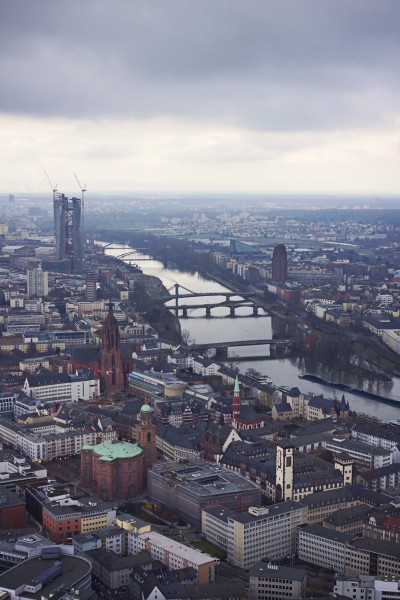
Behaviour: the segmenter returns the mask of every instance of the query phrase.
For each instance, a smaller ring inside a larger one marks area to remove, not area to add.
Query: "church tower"
[[[108,314],[103,324],[102,333],[101,364],[100,366],[104,389],[106,393],[118,392],[123,390],[123,377],[121,356],[120,349],[120,337],[118,323],[113,312],[113,305],[110,300]]]
[[[276,501],[282,500],[283,501],[288,501],[293,499],[293,472],[294,446],[289,442],[284,442],[284,441],[277,445],[276,464]]]
[[[236,429],[238,428],[238,420],[237,422],[240,412],[240,390],[238,376],[236,375],[234,387],[233,400],[232,423],[233,428]]]
[[[153,411],[149,404],[145,403],[141,408],[140,413],[140,421],[136,428],[136,440],[140,445],[144,452],[144,471],[143,476],[144,484],[147,485],[147,473],[152,464],[154,464],[156,460],[156,426],[153,422]]]

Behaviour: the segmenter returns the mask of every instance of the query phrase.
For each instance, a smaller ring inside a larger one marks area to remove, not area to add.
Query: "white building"
[[[288,501],[265,507],[250,507],[247,513],[231,514],[227,511],[217,507],[202,511],[202,531],[206,538],[220,547],[227,550],[228,560],[241,568],[248,569],[266,557],[271,560],[278,560],[294,553],[296,546],[296,534],[298,526],[307,522],[308,507],[298,502]],[[225,542],[220,538],[225,538]]]
[[[48,272],[44,271],[40,268],[33,269],[28,269],[27,274],[27,289],[28,297],[31,298],[35,297],[40,298],[48,295]]]
[[[215,576],[215,569],[216,559],[196,549],[186,546],[178,541],[172,540],[157,532],[151,532],[140,534],[128,531],[128,554],[136,554],[142,551],[148,551],[154,560],[158,560],[170,569],[175,570],[191,567],[197,571],[198,575],[198,583],[213,583]]]
[[[351,580],[344,577],[337,577],[334,589],[334,593],[339,596],[344,596],[356,600],[400,600],[400,582],[397,580],[379,579],[374,576],[360,575]]]
[[[344,573],[346,562],[346,547],[349,540],[349,535],[317,525],[307,525],[299,528],[298,532],[297,553],[300,560],[330,569],[332,569],[338,573]]]
[[[46,369],[40,368],[34,373],[28,374],[22,389],[27,396],[43,402],[50,401],[64,401],[75,402],[79,400],[89,401],[94,399],[100,395],[99,380],[94,378],[94,373],[90,371],[81,375],[56,374],[52,373]]]

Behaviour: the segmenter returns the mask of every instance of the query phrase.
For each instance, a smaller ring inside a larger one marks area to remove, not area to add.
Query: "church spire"
[[[233,420],[232,418],[233,423],[232,423],[234,428],[236,428],[237,420],[239,416],[240,412],[240,388],[239,384],[238,375],[236,375],[234,387],[233,400]]]
[[[113,304],[110,299],[108,306],[109,308],[107,316],[103,323],[102,332],[101,367],[101,372],[103,377],[104,389],[105,392],[115,392],[123,390],[123,378],[122,363],[120,349],[120,336],[118,323],[113,312]]]

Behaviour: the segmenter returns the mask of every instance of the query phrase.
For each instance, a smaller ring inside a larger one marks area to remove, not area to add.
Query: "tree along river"
[[[399,406],[384,404],[372,399],[345,392],[345,398],[349,401],[351,409],[359,413],[367,413],[385,421],[400,418],[400,378],[393,378],[393,382],[381,382],[374,380],[366,380],[356,375],[346,374],[330,369],[329,372],[323,364],[315,364],[311,367],[303,358],[288,357],[280,359],[239,361],[236,366],[244,373],[247,369],[252,368],[271,378],[274,384],[279,386],[298,387],[301,391],[341,398],[342,392],[317,383],[299,379],[298,375],[301,370],[319,376],[326,380],[335,381],[382,395],[399,402]],[[182,330],[187,330],[197,343],[240,340],[271,339],[274,332],[274,319],[267,315],[263,310],[259,309],[260,317],[252,317],[252,307],[241,307],[236,309],[237,318],[230,317],[228,307],[212,308],[212,318],[205,318],[205,308],[188,309],[188,318],[180,318]],[[192,304],[220,302],[225,299],[217,294],[230,290],[222,285],[197,273],[165,267],[163,263],[157,260],[151,260],[140,262],[139,257],[146,257],[138,252],[133,259],[125,258],[126,262],[138,263],[143,273],[158,277],[167,289],[177,283],[194,292],[215,292],[215,297],[188,299],[181,301],[188,305]],[[269,346],[234,347],[232,354],[243,356],[269,356]],[[116,257],[134,248],[113,242],[112,249],[106,249],[106,254]],[[166,305],[174,305],[172,301]]]

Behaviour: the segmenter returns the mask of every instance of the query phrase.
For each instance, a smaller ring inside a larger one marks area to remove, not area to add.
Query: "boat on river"
[[[339,390],[345,392],[350,393],[361,396],[384,403],[389,404],[400,405],[400,401],[392,398],[386,397],[376,393],[367,391],[345,384],[332,382],[315,375],[299,372],[297,376],[301,379],[322,385]]]
[[[273,382],[272,378],[268,376],[259,376],[261,377],[257,377],[257,379],[258,383],[263,384],[272,384]]]

